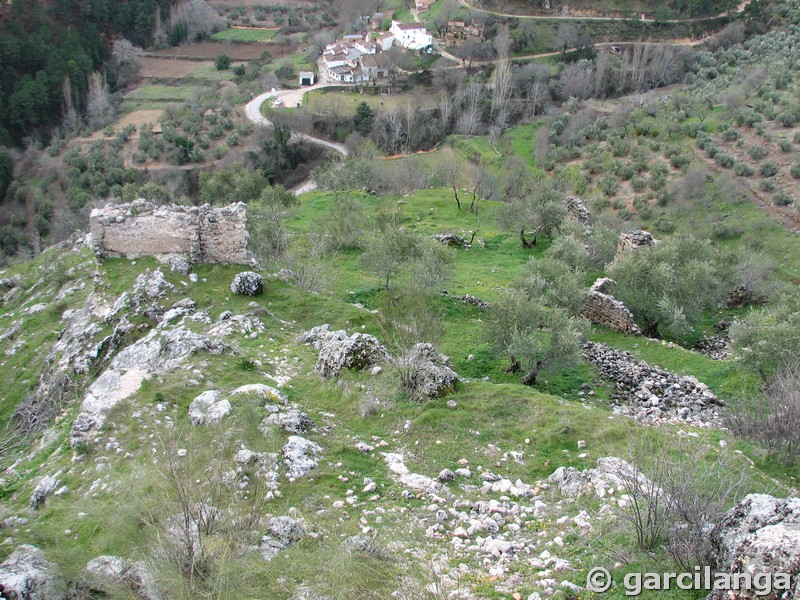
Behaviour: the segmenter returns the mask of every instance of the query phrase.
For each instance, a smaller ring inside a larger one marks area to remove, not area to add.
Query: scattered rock
[[[235,276],[231,284],[230,288],[232,292],[238,295],[251,296],[257,296],[263,294],[264,290],[264,281],[261,275],[251,271],[239,273]]]
[[[465,304],[474,306],[481,310],[488,310],[491,308],[491,304],[487,302],[469,294],[461,295],[450,295],[447,291],[443,291],[442,295]]]
[[[184,275],[188,275],[191,270],[191,264],[187,258],[181,255],[172,254],[158,258],[169,267],[171,271]]]
[[[29,502],[29,507],[33,510],[38,510],[41,505],[45,502],[47,498],[55,492],[59,482],[54,476],[44,476],[37,484],[33,492]]]
[[[273,517],[269,523],[267,529],[267,534],[261,538],[261,553],[265,560],[270,561],[281,551],[295,544],[307,536],[306,528],[297,520],[287,516]]]
[[[66,598],[63,582],[55,566],[46,559],[43,552],[39,548],[29,545],[19,545],[0,566],[0,597],[12,600],[61,600]]]
[[[342,547],[345,551],[353,553],[356,552],[364,554],[374,558],[382,559],[386,558],[386,552],[371,539],[360,535],[355,535],[345,539],[342,543]]]
[[[231,412],[231,403],[226,399],[219,400],[220,392],[213,390],[209,390],[204,392],[196,397],[192,402],[189,408],[189,419],[191,424],[196,426],[201,425],[208,425],[220,423],[222,419]]]
[[[319,464],[316,457],[323,449],[317,444],[299,436],[289,436],[288,441],[283,450],[284,463],[288,477],[294,479],[306,476],[306,475]]]
[[[273,387],[258,383],[259,384],[247,384],[234,389],[229,395],[234,396],[244,394],[251,394],[270,401],[284,404],[288,403],[288,399],[285,394]]]

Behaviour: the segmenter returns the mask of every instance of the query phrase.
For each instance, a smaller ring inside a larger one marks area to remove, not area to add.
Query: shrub
[[[638,193],[643,192],[647,185],[647,182],[643,179],[639,177],[634,177],[631,181],[631,186],[634,191]]]
[[[763,191],[770,192],[774,192],[776,187],[774,181],[770,179],[763,179],[761,183],[761,188]]]
[[[763,395],[742,399],[729,417],[729,427],[737,434],[751,439],[765,448],[771,455],[789,461],[800,455],[800,366],[796,361],[779,369],[770,381]]]
[[[752,168],[746,163],[737,162],[734,167],[734,171],[736,175],[741,176],[751,176],[754,172]]]
[[[796,179],[800,179],[800,163],[796,163],[791,166],[790,171],[791,175]]]
[[[792,203],[792,199],[784,190],[780,190],[774,197],[773,200],[776,205],[783,206],[787,206]]]
[[[655,226],[658,231],[665,233],[671,233],[675,231],[675,226],[673,222],[665,217],[662,217],[656,222]]]
[[[762,163],[759,170],[760,174],[764,177],[773,177],[778,173],[778,169],[776,165],[771,161],[767,161]]]
[[[762,146],[754,145],[748,148],[747,152],[751,159],[758,161],[762,160],[767,154],[766,150]]]
[[[786,153],[792,151],[793,147],[793,145],[791,141],[787,139],[782,139],[779,143],[779,147],[781,151]]]
[[[214,63],[217,70],[221,71],[226,70],[230,67],[231,61],[230,57],[224,54],[219,54],[216,58]]]
[[[730,169],[734,166],[735,160],[733,156],[729,154],[725,153],[719,153],[715,158],[716,163],[720,166],[724,168]]]

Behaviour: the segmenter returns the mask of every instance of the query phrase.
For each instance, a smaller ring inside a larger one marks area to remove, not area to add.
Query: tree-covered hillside
[[[0,145],[19,144],[25,136],[35,133],[43,133],[59,122],[64,108],[71,103],[80,106],[87,90],[89,73],[100,68],[109,40],[123,35],[137,45],[144,46],[149,44],[156,26],[159,11],[164,15],[173,0],[124,0],[117,2],[106,0],[59,0],[53,3],[15,1],[5,9],[0,27]]]

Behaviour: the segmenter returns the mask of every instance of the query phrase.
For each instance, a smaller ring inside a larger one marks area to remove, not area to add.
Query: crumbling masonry
[[[128,204],[111,205],[91,211],[90,226],[94,254],[99,259],[110,257],[138,258],[144,256],[184,255],[191,263],[215,263],[246,264],[252,262],[251,254],[247,251],[248,240],[246,204],[238,203],[222,208],[213,208],[207,204],[199,207],[189,206],[158,206],[141,199]]]

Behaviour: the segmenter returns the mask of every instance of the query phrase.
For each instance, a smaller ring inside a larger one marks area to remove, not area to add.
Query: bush
[[[224,54],[219,54],[216,58],[214,63],[217,70],[221,71],[230,68],[231,61],[230,57]]]
[[[790,172],[793,178],[798,179],[800,179],[800,163],[794,163],[790,169]]]
[[[778,173],[778,169],[776,165],[771,161],[767,161],[762,163],[759,170],[760,174],[764,177],[773,177]]]
[[[793,145],[791,141],[787,139],[784,139],[780,141],[778,145],[782,152],[788,153],[788,152],[792,151],[793,147]]]
[[[747,152],[751,159],[758,161],[762,160],[766,156],[767,152],[762,146],[754,145],[748,148]]]
[[[612,196],[617,193],[617,189],[619,188],[619,183],[617,182],[617,178],[612,175],[603,175],[598,182],[598,186],[603,193],[607,196]]]
[[[795,461],[800,454],[800,366],[796,361],[779,369],[770,381],[763,395],[742,399],[729,416],[729,425],[732,431],[739,435],[749,438],[764,447],[771,455],[787,461]]]
[[[754,171],[748,164],[744,163],[737,162],[734,167],[734,173],[739,176],[743,176],[744,177],[752,175]]]
[[[775,204],[781,206],[787,206],[792,203],[792,199],[783,189],[776,194],[773,199]]]
[[[724,168],[730,169],[734,166],[735,160],[733,156],[729,154],[725,153],[719,153],[715,158],[716,163],[720,166]]]
[[[662,217],[656,222],[655,226],[658,231],[665,233],[671,233],[675,231],[675,226],[673,222],[665,217]]]
[[[647,182],[643,179],[639,177],[634,177],[631,181],[631,186],[634,191],[638,193],[643,192],[647,185]]]
[[[770,179],[763,179],[761,183],[761,190],[768,192],[774,192],[776,187],[774,181]]]

